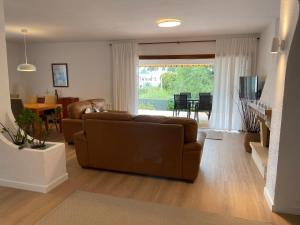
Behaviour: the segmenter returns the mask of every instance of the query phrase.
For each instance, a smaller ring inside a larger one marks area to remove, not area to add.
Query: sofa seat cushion
[[[94,113],[86,114],[82,117],[85,119],[103,120],[107,120],[124,121],[131,121],[133,118],[133,116],[127,113],[109,112],[100,112],[98,113]]]
[[[196,142],[197,136],[197,132],[198,126],[196,121],[192,119],[184,118],[174,118],[170,117],[162,123],[167,124],[178,124],[183,125],[184,129],[184,142],[187,143]]]
[[[164,123],[168,118],[169,117],[162,116],[158,116],[142,115],[138,115],[133,118],[134,121],[138,122],[142,122],[157,123]]]

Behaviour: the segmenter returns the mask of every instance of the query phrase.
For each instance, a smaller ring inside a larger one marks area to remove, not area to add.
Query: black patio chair
[[[187,117],[190,118],[191,110],[191,105],[189,101],[188,100],[188,95],[184,94],[175,94],[174,97],[174,105],[173,116],[178,116],[181,110],[182,111],[186,111],[187,113]]]
[[[212,108],[212,95],[209,93],[199,93],[199,100],[195,105],[195,110],[194,119],[195,119],[199,120],[199,116],[198,113],[201,112],[206,112],[208,116],[208,119],[210,119],[211,112]]]
[[[191,99],[191,93],[189,92],[181,92],[180,95],[187,95],[187,98],[190,99]]]

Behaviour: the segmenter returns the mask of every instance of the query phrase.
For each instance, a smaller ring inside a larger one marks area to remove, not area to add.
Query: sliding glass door
[[[138,93],[139,105],[138,104],[139,114],[162,115],[171,116],[173,115],[174,101],[174,95],[182,93],[191,93],[190,98],[196,100],[199,98],[199,93],[212,93],[214,82],[214,59],[196,59],[190,60],[186,59],[184,60],[139,60],[139,89]]]

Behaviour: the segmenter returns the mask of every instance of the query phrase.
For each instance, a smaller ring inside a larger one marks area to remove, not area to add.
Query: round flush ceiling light
[[[159,27],[169,28],[170,27],[175,27],[181,25],[181,21],[177,19],[160,19],[162,20],[158,20],[157,23]]]

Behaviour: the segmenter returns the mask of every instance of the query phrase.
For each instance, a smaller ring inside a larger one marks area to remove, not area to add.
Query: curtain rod
[[[162,44],[175,44],[190,43],[197,43],[212,42],[216,42],[216,40],[200,40],[196,41],[174,41],[158,42],[142,42],[137,44],[142,45],[147,45]]]
[[[207,43],[211,42],[212,43],[217,41],[215,40],[198,40],[196,41],[174,41],[158,42],[141,42],[137,44],[142,45],[150,45],[165,44],[176,44],[191,43]],[[260,40],[260,37],[257,37],[257,40]],[[112,44],[113,43],[108,44],[111,46]]]
[[[164,44],[175,44],[190,43],[201,43],[208,42],[206,43],[211,42],[216,42],[216,40],[200,40],[196,41],[174,41],[158,42],[141,42],[136,44],[141,45],[149,45]],[[112,44],[113,43],[108,44],[111,46]]]
[[[174,41],[158,42],[142,42],[137,44],[142,45],[148,45],[163,44],[175,44],[190,43],[203,43],[216,42],[216,40],[198,40],[196,41]],[[259,36],[258,38],[257,36],[257,40],[260,40]]]

